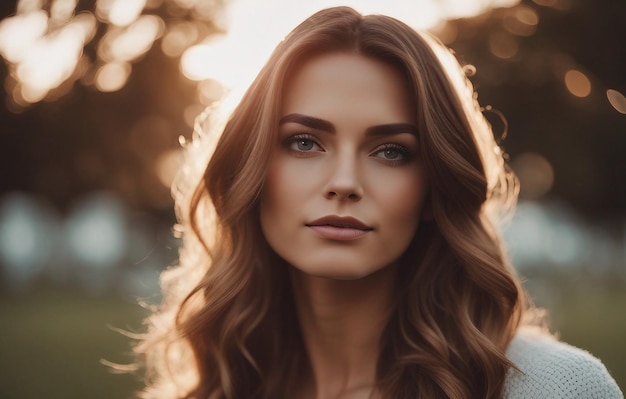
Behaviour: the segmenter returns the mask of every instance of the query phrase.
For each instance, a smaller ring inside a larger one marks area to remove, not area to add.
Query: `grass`
[[[537,305],[547,310],[550,330],[558,335],[562,341],[586,350],[602,361],[623,391],[626,389],[626,281],[625,276],[617,273],[601,276],[589,269],[580,268],[578,272],[545,268],[526,272],[526,286]]]
[[[0,297],[0,374],[2,378],[0,385],[0,399],[33,399],[37,398],[58,399],[86,398],[95,399],[130,399],[141,384],[139,376],[114,374],[99,361],[103,359],[118,363],[132,362],[131,340],[112,330],[108,326],[137,331],[146,313],[133,301],[125,301],[116,297],[96,298],[75,292],[52,290],[42,290],[27,296]],[[602,360],[623,390],[626,386],[626,282],[604,281],[586,276],[566,277],[565,276],[533,276],[528,282],[531,293],[535,294],[538,305],[547,307],[550,313],[552,329],[559,333],[564,341],[587,350]]]
[[[559,333],[562,340],[571,344],[582,348],[600,358],[623,391],[626,389],[626,290],[579,289],[570,291],[568,295],[552,306],[550,310],[552,315],[554,330]]]
[[[101,359],[122,363],[132,362],[130,340],[119,333],[112,330],[107,326],[123,328],[140,326],[143,311],[136,304],[113,298],[94,298],[71,292],[45,291],[25,297],[0,298],[0,373],[2,380],[0,387],[0,398],[11,399],[47,398],[51,399],[62,398],[122,399],[131,397],[140,386],[139,378],[131,375],[116,375],[100,363]]]

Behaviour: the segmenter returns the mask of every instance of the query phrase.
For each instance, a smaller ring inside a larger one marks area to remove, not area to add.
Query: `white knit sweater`
[[[605,367],[599,360],[587,352],[556,340],[544,334],[526,331],[519,333],[510,344],[506,352],[507,356],[521,371],[511,369],[507,376],[504,391],[504,399],[567,399],[574,398],[623,399],[624,397],[618,386]]]

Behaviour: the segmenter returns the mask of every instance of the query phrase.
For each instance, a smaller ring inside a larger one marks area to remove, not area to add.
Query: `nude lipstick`
[[[345,241],[353,240],[359,238],[373,230],[374,229],[357,219],[352,217],[344,217],[331,215],[320,218],[305,225],[310,228],[323,238],[330,240]]]

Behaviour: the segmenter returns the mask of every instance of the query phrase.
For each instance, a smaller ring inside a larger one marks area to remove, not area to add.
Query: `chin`
[[[379,271],[385,267],[375,268],[365,268],[352,265],[341,265],[333,264],[333,267],[315,265],[315,266],[308,265],[300,267],[296,266],[292,266],[294,270],[301,273],[306,276],[322,279],[336,280],[341,281],[350,281],[363,279],[377,273]]]

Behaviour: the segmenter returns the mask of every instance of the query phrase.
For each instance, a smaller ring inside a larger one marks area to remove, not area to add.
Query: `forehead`
[[[393,119],[407,119],[412,107],[410,93],[404,77],[397,69],[379,60],[367,57],[357,53],[338,52],[320,55],[306,61],[293,72],[285,87],[282,108],[283,115],[295,112],[304,113],[316,116],[329,110],[349,112],[362,110],[369,113],[385,115]]]

